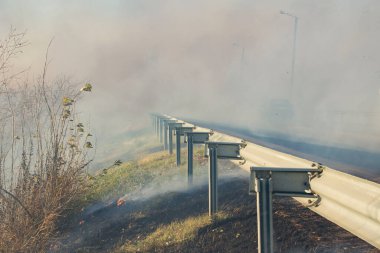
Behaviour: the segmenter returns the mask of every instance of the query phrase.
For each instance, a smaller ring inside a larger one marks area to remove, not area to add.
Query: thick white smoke
[[[186,1],[163,0],[159,1],[93,1],[0,1],[0,32],[4,35],[11,25],[21,30],[27,29],[30,43],[23,56],[19,56],[16,67],[23,68],[32,65],[31,76],[39,75],[42,65],[44,52],[50,39],[55,37],[51,52],[50,78],[60,73],[68,73],[77,81],[90,81],[94,86],[94,93],[82,103],[82,111],[89,111],[92,127],[97,133],[99,150],[112,135],[134,130],[147,123],[147,112],[154,111],[213,122],[230,124],[266,134],[280,134],[288,138],[327,145],[349,147],[377,151],[380,147],[380,68],[380,53],[378,49],[380,16],[380,2],[376,1],[255,1],[244,0]],[[293,18],[280,14],[281,9],[298,17],[297,43],[293,89],[291,95],[290,87],[293,34]]]

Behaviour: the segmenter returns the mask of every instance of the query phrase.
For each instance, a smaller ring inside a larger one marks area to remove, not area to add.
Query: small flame
[[[122,197],[117,200],[117,205],[118,207],[124,205],[126,202],[126,196]]]
[[[79,225],[83,225],[85,222],[86,221],[82,220],[79,222]]]

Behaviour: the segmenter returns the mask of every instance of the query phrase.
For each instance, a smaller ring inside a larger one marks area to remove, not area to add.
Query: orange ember
[[[120,206],[125,204],[125,200],[123,198],[119,198],[117,202],[117,206]]]

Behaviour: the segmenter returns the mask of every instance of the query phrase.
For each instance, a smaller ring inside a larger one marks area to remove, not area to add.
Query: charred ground
[[[52,243],[50,251],[55,252],[216,252],[257,252],[256,205],[256,197],[248,195],[248,176],[238,168],[228,162],[223,162],[220,167],[219,204],[220,214],[216,220],[212,222],[207,218],[208,204],[208,190],[205,178],[207,174],[207,162],[198,150],[196,178],[202,182],[191,188],[178,187],[178,180],[186,175],[185,166],[178,169],[173,158],[161,152],[147,156],[131,165],[123,165],[97,175],[93,184],[102,184],[104,191],[93,185],[93,192],[89,194],[89,204],[78,213],[72,216],[61,228],[59,239]],[[275,252],[380,252],[370,245],[330,222],[312,212],[291,198],[274,198],[274,208]],[[110,180],[111,187],[106,186],[107,178],[112,178],[118,175],[118,184]],[[117,199],[126,193],[125,202],[118,206]],[[119,189],[112,192],[113,187]],[[137,174],[132,170],[139,170]],[[181,180],[180,185],[186,182]]]

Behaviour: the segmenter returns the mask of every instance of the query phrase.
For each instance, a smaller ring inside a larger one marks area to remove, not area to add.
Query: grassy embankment
[[[78,230],[78,221],[70,232],[72,239],[64,241],[68,248],[59,252],[111,252],[115,253],[136,252],[256,252],[257,242],[255,197],[247,195],[248,185],[248,177],[230,177],[241,171],[229,162],[220,162],[219,207],[222,211],[213,223],[207,215],[207,182],[186,190],[186,158],[179,169],[175,164],[175,156],[170,156],[164,152],[157,152],[136,160],[106,169],[94,177],[85,200],[90,203],[105,203],[102,208],[91,212],[91,205],[83,210],[89,214],[80,217],[84,222]],[[378,252],[374,248],[351,234],[305,208],[290,198],[274,198],[274,210],[275,248],[277,252]],[[195,182],[207,176],[207,160],[202,157],[203,150],[196,150],[195,161]],[[121,206],[116,205],[117,199],[124,196],[125,202]],[[178,189],[178,182],[184,186]],[[228,177],[222,176],[229,173]]]
[[[180,169],[176,165],[176,159],[174,155],[169,155],[166,151],[162,151],[143,156],[138,159],[126,162],[118,166],[115,165],[98,172],[91,180],[89,190],[85,197],[87,202],[106,201],[111,201],[122,196],[120,194],[129,194],[140,190],[150,184],[164,184],[173,180],[186,177],[185,160],[186,153],[182,152],[182,163]],[[195,152],[195,160],[203,160],[203,150],[200,149]],[[194,173],[195,177],[208,172],[206,171],[195,168]]]
[[[91,183],[88,191],[85,197],[84,203],[95,203],[104,202],[108,205],[115,205],[120,198],[124,202],[118,202],[124,205],[129,205],[129,201],[134,194],[144,193],[144,189],[153,187],[157,189],[157,194],[159,195],[165,192],[169,192],[178,190],[178,185],[182,185],[181,190],[186,190],[186,183],[187,169],[186,152],[182,152],[182,163],[179,169],[175,164],[175,156],[171,156],[162,151],[147,155],[139,159],[127,162],[117,166],[112,166],[97,173],[97,175],[91,179]],[[135,252],[140,251],[144,252],[159,248],[164,248],[170,245],[177,245],[194,239],[200,229],[210,225],[212,222],[206,212],[180,219],[174,219],[168,223],[159,225],[152,231],[144,236],[139,236],[134,240],[120,241],[114,249],[114,252]],[[194,156],[195,163],[194,174],[195,180],[207,177],[207,159],[203,158],[204,149],[195,149]],[[228,217],[227,213],[220,212],[217,216],[215,221],[218,222]],[[155,201],[159,201],[162,196],[158,196]],[[84,247],[82,252],[86,252],[85,247]]]

